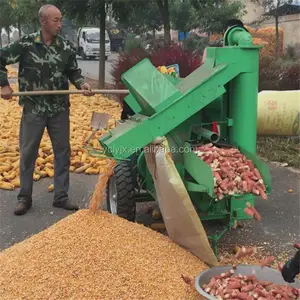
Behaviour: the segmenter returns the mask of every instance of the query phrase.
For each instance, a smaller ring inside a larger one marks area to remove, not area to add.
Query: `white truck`
[[[86,60],[88,58],[94,58],[99,57],[100,53],[100,28],[94,27],[81,27],[83,28],[79,28],[77,36],[77,51],[78,55],[82,57],[83,60]],[[111,43],[109,35],[107,31],[105,31],[105,60],[107,60],[109,55],[111,54]]]

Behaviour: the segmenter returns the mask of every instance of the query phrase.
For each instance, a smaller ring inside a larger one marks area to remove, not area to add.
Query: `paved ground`
[[[294,241],[299,240],[300,225],[299,212],[299,199],[300,191],[299,187],[300,175],[282,167],[271,166],[271,170],[274,183],[274,189],[271,197],[268,201],[258,200],[257,207],[263,218],[260,224],[253,221],[248,222],[243,229],[236,230],[226,234],[221,241],[221,245],[229,248],[236,244],[254,244],[263,247],[268,250],[277,255],[283,252],[293,253],[294,249],[290,246]],[[16,201],[16,197],[18,190],[11,192],[0,190],[0,250],[7,248],[20,241],[47,228],[71,213],[52,207],[52,200],[53,194],[47,192],[47,187],[53,181],[50,179],[44,179],[34,184],[34,205],[30,212],[24,216],[19,217],[13,216],[13,211]],[[83,208],[86,208],[89,202],[89,198],[92,194],[97,180],[97,176],[71,174],[71,186],[70,197]],[[149,216],[141,209],[142,205],[139,205],[139,212],[136,221],[149,223]],[[293,193],[288,193],[288,189],[293,189]]]
[[[79,57],[78,58],[78,64],[81,69],[82,69],[83,75],[83,76],[88,77],[92,79],[98,80],[99,76],[99,60],[97,59],[83,60]],[[111,74],[110,73],[112,69],[112,65],[117,58],[118,58],[118,54],[116,53],[111,53],[113,54],[108,57],[108,59],[105,64],[105,82],[111,84],[113,83]]]
[[[14,216],[13,212],[16,201],[18,190],[11,192],[0,190],[0,250],[4,249],[22,240],[45,229],[59,220],[71,213],[52,206],[53,194],[47,191],[48,186],[54,181],[50,178],[46,178],[34,184],[33,207],[26,215],[18,217]],[[70,198],[82,208],[85,208],[88,203],[88,198],[92,195],[98,177],[78,174],[71,174]]]

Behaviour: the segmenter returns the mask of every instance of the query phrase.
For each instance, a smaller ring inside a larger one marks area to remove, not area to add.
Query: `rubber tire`
[[[119,163],[114,169],[114,174],[113,174],[115,181],[117,193],[117,215],[131,222],[135,222],[136,216],[136,204],[134,196],[135,188],[132,171],[130,164],[124,163]],[[109,180],[108,185],[106,192],[107,198],[107,210],[111,213],[109,198],[110,197],[109,192],[109,185],[111,184],[111,180]]]
[[[108,56],[105,56],[105,61],[109,60],[108,59]]]

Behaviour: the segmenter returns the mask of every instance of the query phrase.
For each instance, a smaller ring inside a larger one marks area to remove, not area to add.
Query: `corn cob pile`
[[[216,200],[222,200],[225,195],[232,195],[250,193],[260,197],[264,200],[267,200],[266,187],[260,173],[251,160],[247,159],[238,149],[234,148],[222,149],[224,148],[218,148],[211,143],[195,148],[196,155],[212,168],[214,179],[214,192],[216,196]]]
[[[265,42],[266,43],[263,47],[263,54],[266,56],[271,56],[275,55],[276,41],[276,31],[275,26],[268,26],[270,27],[265,27],[257,29],[255,33],[253,35],[254,38],[259,38]],[[279,27],[279,34],[278,47],[279,45],[278,54],[280,56],[282,56],[284,51],[284,45],[283,41],[284,35],[284,31],[283,29]]]
[[[175,67],[168,67],[164,66],[160,66],[156,68],[158,69],[157,70],[163,74],[165,74],[173,76],[174,78],[178,78],[178,74],[177,73]]]
[[[288,285],[277,285],[270,281],[266,281],[258,280],[254,274],[246,276],[240,274],[232,268],[231,270],[227,272],[220,275],[215,276],[211,278],[209,283],[204,285],[202,288],[209,294],[217,299],[234,299],[251,300],[280,299],[299,299],[298,296],[300,297],[299,290]]]
[[[275,54],[276,35],[276,31],[275,26],[272,26],[260,28],[256,29],[249,26],[245,26],[245,27],[253,37],[253,44],[258,46],[259,45],[263,46],[260,52],[260,56],[262,57],[269,56],[274,56]],[[283,55],[284,45],[283,47],[284,30],[281,28],[279,28],[279,38],[278,42],[279,46],[278,52],[279,56]],[[211,42],[216,41],[222,38],[224,36],[223,35],[215,33],[210,36],[210,40]]]
[[[111,117],[108,125],[111,130],[115,125],[115,120],[119,118],[121,109],[119,104],[100,95],[96,95],[92,97],[87,97],[80,95],[70,95],[71,106],[70,121],[71,134],[70,132],[71,151],[71,163],[70,172],[90,174],[101,174],[111,169],[115,162],[105,158],[98,158],[89,156],[87,150],[83,148],[84,142],[92,132],[92,128],[90,127],[90,123],[93,111],[108,113]],[[19,160],[20,156],[19,149],[19,128],[22,109],[18,104],[18,99],[15,98],[11,101],[0,99],[0,126],[1,130],[0,149],[0,189],[11,190],[18,188],[20,184],[19,175]],[[46,129],[40,145],[40,147],[33,178],[36,181],[44,177],[54,177],[54,157],[51,143]],[[101,148],[98,139],[105,131],[99,130],[89,144],[91,148],[100,150]],[[11,85],[14,91],[18,90],[17,85]],[[49,186],[49,190],[53,189]]]

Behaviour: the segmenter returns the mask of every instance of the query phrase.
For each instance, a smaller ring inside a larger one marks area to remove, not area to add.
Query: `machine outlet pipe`
[[[203,138],[204,138],[208,140],[213,143],[217,143],[219,141],[220,137],[218,134],[207,129],[203,128],[201,128],[200,131],[201,134]]]
[[[246,47],[253,46],[253,39],[250,33],[246,31],[246,29],[242,27],[236,26],[238,27],[229,28],[225,34],[224,37],[224,45],[227,46],[233,46]]]

